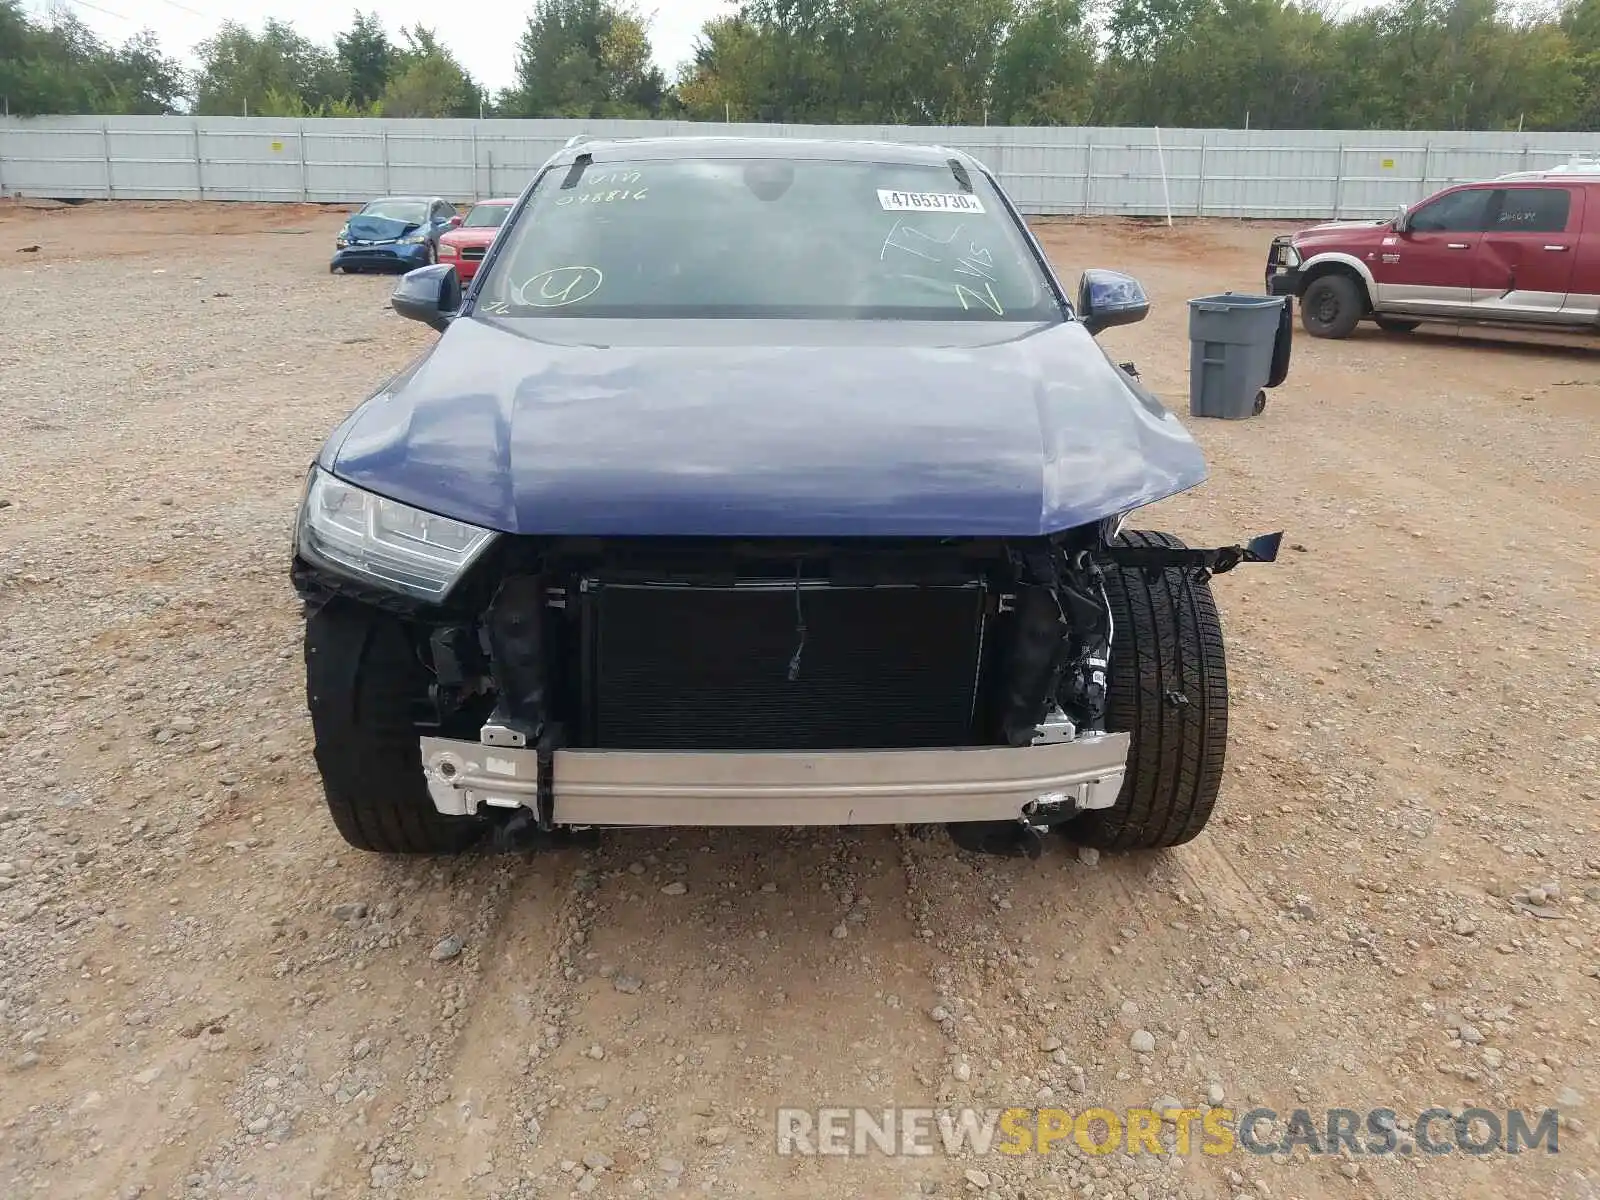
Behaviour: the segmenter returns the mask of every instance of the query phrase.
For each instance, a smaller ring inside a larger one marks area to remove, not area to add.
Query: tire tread
[[[481,836],[485,824],[475,819],[441,815],[433,806],[423,775],[418,731],[412,718],[411,702],[427,688],[427,676],[401,623],[393,616],[334,602],[308,615],[305,640],[308,706],[314,730],[314,758],[321,773],[326,801],[336,827],[350,846],[367,851],[403,854],[448,854],[463,851]]]
[[[1105,573],[1106,594],[1115,620],[1108,686],[1107,728],[1132,734],[1127,774],[1115,807],[1088,813],[1072,824],[1071,835],[1084,844],[1116,850],[1178,846],[1196,837],[1211,817],[1222,779],[1228,728],[1226,661],[1219,614],[1209,585],[1184,568],[1168,568],[1151,581],[1143,570],[1110,566]],[[1165,533],[1129,531],[1119,541],[1129,546],[1183,548],[1182,540]],[[1188,703],[1169,703],[1168,693],[1182,694]]]

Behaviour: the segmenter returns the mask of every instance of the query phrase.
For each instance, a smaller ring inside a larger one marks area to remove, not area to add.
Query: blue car
[[[393,853],[449,853],[482,842],[526,847],[582,830],[652,826],[942,825],[969,851],[1037,856],[1051,830],[1108,849],[1175,846],[1196,836],[1211,817],[1223,771],[1229,704],[1223,633],[1209,580],[1243,562],[1274,560],[1280,534],[1210,550],[1128,525],[1136,510],[1203,483],[1207,465],[1182,423],[1095,341],[1100,330],[1144,319],[1150,304],[1137,281],[1112,271],[1087,270],[1071,299],[1016,209],[985,166],[958,150],[858,142],[689,138],[576,142],[549,159],[517,201],[466,294],[448,263],[412,270],[392,294],[394,309],[441,332],[438,340],[339,424],[308,469],[291,578],[304,604],[307,699],[324,793],[336,828],[356,848]]]
[[[372,200],[349,219],[336,236],[335,253],[330,263],[330,272],[387,271],[405,271],[437,263],[439,236],[462,223],[462,216],[450,202],[437,197],[399,196]]]

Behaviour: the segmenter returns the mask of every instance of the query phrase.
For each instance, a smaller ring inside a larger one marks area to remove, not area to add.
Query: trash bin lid
[[[1232,309],[1257,308],[1282,305],[1285,297],[1227,293],[1189,299],[1188,304],[1193,309],[1210,312],[1224,312]]]

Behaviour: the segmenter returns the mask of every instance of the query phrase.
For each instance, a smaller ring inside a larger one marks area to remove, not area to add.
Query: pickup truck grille
[[[486,247],[480,246],[469,246],[460,248],[460,259],[465,260],[474,261],[483,259],[486,251]]]
[[[721,587],[588,583],[584,586],[585,698],[589,745],[620,749],[737,749],[770,750],[911,748],[970,744],[985,626],[985,594],[981,585],[846,587],[771,583]]]

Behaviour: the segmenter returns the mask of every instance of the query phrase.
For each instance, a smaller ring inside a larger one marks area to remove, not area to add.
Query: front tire
[[[345,842],[360,850],[401,854],[452,854],[467,849],[487,831],[486,821],[442,815],[434,807],[423,776],[418,730],[413,720],[412,703],[427,695],[428,677],[404,625],[395,617],[335,600],[307,616],[304,643],[307,703],[314,731],[314,752],[330,814]]]
[[[1103,577],[1114,624],[1108,683],[1107,729],[1132,734],[1124,784],[1114,808],[1087,812],[1064,828],[1068,837],[1084,845],[1113,850],[1165,848],[1184,844],[1202,832],[1214,809],[1223,773],[1228,727],[1229,698],[1222,627],[1209,583],[1197,578],[1193,568],[1168,567],[1149,580],[1143,569],[1109,566]],[[1144,547],[1184,548],[1182,540],[1165,533],[1132,531],[1120,536],[1119,544]]]
[[[1359,284],[1347,275],[1335,273],[1320,276],[1307,286],[1301,301],[1302,325],[1311,336],[1337,339],[1347,337],[1355,329],[1363,314],[1365,307]]]

